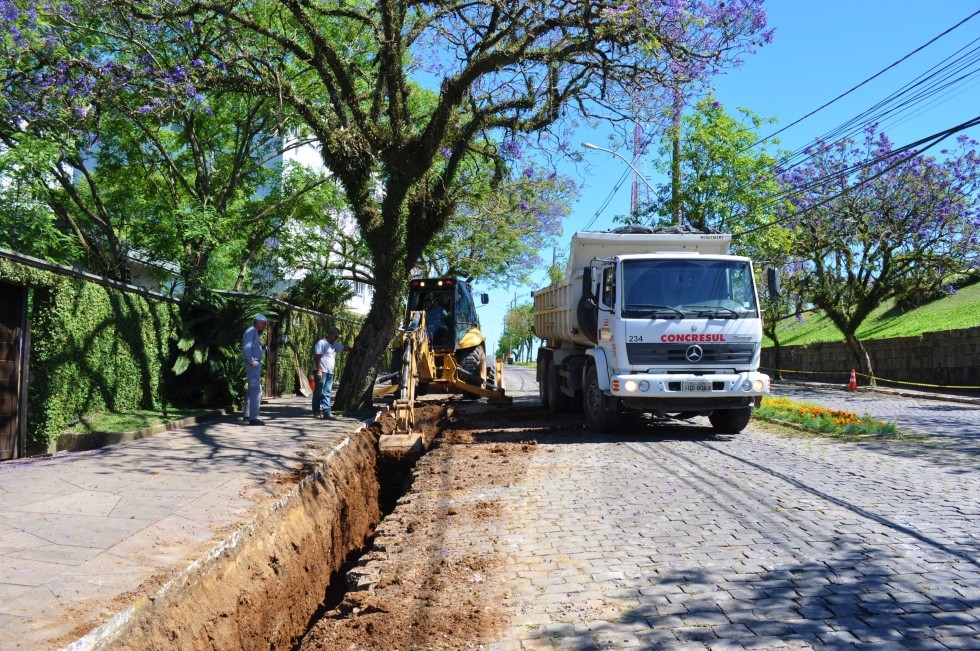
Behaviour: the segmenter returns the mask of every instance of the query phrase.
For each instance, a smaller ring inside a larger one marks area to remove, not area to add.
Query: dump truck
[[[718,433],[738,433],[748,425],[752,410],[770,390],[770,378],[759,371],[762,336],[761,316],[751,259],[729,254],[731,235],[675,229],[665,232],[643,227],[628,227],[602,232],[573,233],[565,279],[533,293],[534,334],[544,341],[538,352],[536,369],[541,403],[556,413],[582,409],[587,427],[595,433],[616,430],[624,417],[647,414],[656,419],[686,419],[703,414]]]
[[[409,435],[414,423],[414,402],[416,397],[429,393],[456,394],[465,399],[486,398],[489,404],[510,405],[513,399],[504,393],[502,362],[488,355],[485,338],[481,330],[472,288],[464,278],[422,278],[410,280],[404,327],[400,329],[398,345],[393,352],[391,372],[379,378],[379,382],[389,382],[388,386],[375,387],[374,396],[393,395],[397,435]],[[488,304],[489,298],[486,293],[478,295],[481,304]]]

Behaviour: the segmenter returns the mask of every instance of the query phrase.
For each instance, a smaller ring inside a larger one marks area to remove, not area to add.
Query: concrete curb
[[[957,394],[938,393],[878,386],[873,388],[864,386],[856,390],[861,393],[878,393],[923,400],[931,400],[945,402],[952,402],[976,405],[980,405],[980,397],[976,398]],[[777,386],[781,384],[804,387],[812,387],[822,389],[838,389],[845,393],[847,388],[842,388],[843,385],[789,380],[773,380],[772,384]]]

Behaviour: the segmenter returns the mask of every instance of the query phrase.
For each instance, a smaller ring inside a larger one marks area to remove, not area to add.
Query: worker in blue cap
[[[262,314],[255,314],[252,325],[246,330],[243,337],[242,351],[248,383],[247,394],[244,407],[243,420],[253,425],[260,425],[265,424],[259,418],[259,410],[262,392],[261,379],[263,351],[260,335],[268,324],[268,319]]]

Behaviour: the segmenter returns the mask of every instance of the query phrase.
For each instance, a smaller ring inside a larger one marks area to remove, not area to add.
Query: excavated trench
[[[129,613],[110,638],[96,645],[100,649],[152,649],[209,650],[246,649],[295,650],[310,627],[326,612],[338,606],[348,589],[348,581],[356,582],[359,559],[370,550],[376,528],[411,486],[413,465],[434,440],[449,409],[444,405],[432,403],[416,408],[416,429],[422,436],[422,450],[379,451],[379,439],[393,430],[393,419],[384,412],[371,427],[358,430],[312,467],[295,488],[171,583],[165,589]]]

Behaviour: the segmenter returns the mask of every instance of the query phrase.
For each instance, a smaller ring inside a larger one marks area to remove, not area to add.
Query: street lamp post
[[[588,149],[603,151],[619,158],[629,166],[634,172],[646,185],[655,194],[656,190],[642,174],[631,162],[616,151],[597,146],[588,142],[582,142],[581,146]]]
[[[585,148],[602,151],[613,155],[617,157],[627,164],[632,169],[636,176],[644,182],[650,191],[656,195],[656,190],[651,184],[635,166],[631,162],[616,151],[597,146],[588,142],[584,142],[580,144]],[[634,210],[638,207],[634,206]]]

